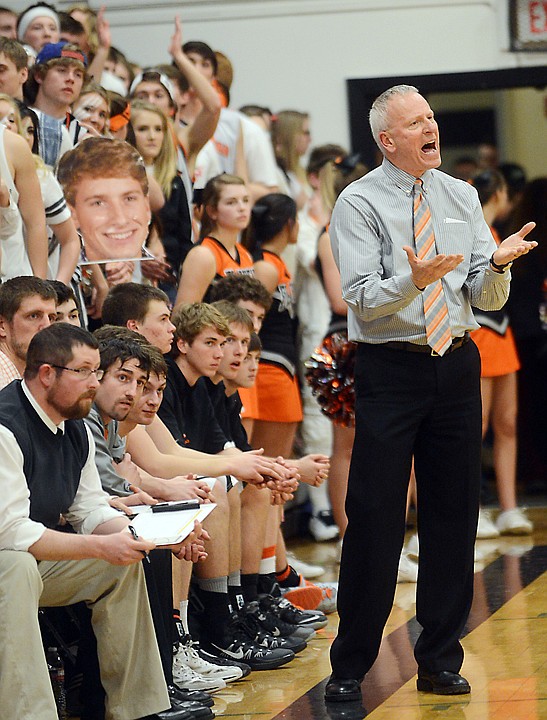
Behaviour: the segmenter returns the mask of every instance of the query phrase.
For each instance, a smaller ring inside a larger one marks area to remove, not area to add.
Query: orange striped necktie
[[[426,286],[422,294],[427,340],[428,344],[436,354],[443,355],[451,344],[452,339],[447,306],[441,279]],[[416,178],[414,188],[414,234],[416,253],[420,260],[427,260],[432,258],[436,255],[435,238],[429,205],[423,193],[423,184],[421,178]]]

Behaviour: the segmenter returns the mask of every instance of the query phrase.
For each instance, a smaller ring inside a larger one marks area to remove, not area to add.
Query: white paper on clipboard
[[[132,520],[131,523],[140,538],[154,542],[157,546],[181,543],[190,533],[193,529],[195,520],[202,522],[216,507],[216,503],[204,503],[198,509],[156,513],[152,512],[151,505],[149,510],[139,512]]]

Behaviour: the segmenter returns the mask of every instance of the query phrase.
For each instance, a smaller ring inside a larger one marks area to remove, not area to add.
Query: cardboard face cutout
[[[83,178],[76,191],[72,208],[73,216],[82,236],[86,258],[90,261],[110,261],[141,258],[142,248],[146,240],[151,216],[148,198],[144,193],[139,182],[131,177],[115,177],[113,178]]]
[[[96,137],[83,140],[78,146],[64,155],[59,164],[59,179],[63,187],[77,227],[82,237],[84,250],[84,261],[99,263],[126,260],[135,260],[143,258],[143,248],[148,235],[151,214],[143,161],[136,150],[123,141]]]

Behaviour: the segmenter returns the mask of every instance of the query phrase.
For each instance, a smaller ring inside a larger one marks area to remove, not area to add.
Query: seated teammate
[[[140,397],[158,352],[136,333],[126,330],[126,336],[99,338],[100,330],[96,336],[99,342],[101,377],[90,412],[85,421],[95,441],[95,461],[104,491],[122,497],[121,509],[130,504],[153,504],[162,499],[161,495],[152,497],[139,489],[145,479],[125,452],[124,441],[118,432],[119,425]],[[168,550],[159,549],[144,567],[151,609],[166,682],[172,705],[180,709],[199,711],[202,718],[212,717],[211,713],[203,704],[212,702],[207,695],[184,692],[173,686],[172,665],[172,639],[171,554]],[[202,546],[187,554],[178,556],[180,560],[198,561],[206,556]],[[201,704],[195,704],[198,699]]]
[[[207,383],[217,418],[226,435],[242,450],[250,448],[239,414],[241,407],[236,380],[239,370],[247,355],[253,324],[246,310],[228,301],[217,301],[212,306],[220,311],[229,325],[230,333],[225,342],[223,356],[216,374]],[[257,599],[259,583],[267,588],[277,587],[280,577],[268,576],[267,569],[262,562],[262,548],[266,545],[269,507],[252,488],[246,488],[241,495],[242,505],[242,537],[253,541],[242,543],[242,585],[248,603]],[[335,605],[333,601],[334,591],[332,586],[324,588],[305,583],[291,568],[280,581],[283,586],[289,588],[295,584],[300,586],[287,598],[299,606],[315,610],[321,603],[321,608],[333,612]],[[311,455],[299,459],[279,460],[287,466],[296,470],[302,468],[300,476],[313,483],[321,482],[328,469],[328,458],[320,455]],[[326,620],[319,612],[315,618],[319,628]],[[250,605],[252,613],[256,609]]]
[[[241,454],[225,436],[216,419],[204,380],[216,373],[222,353],[222,345],[230,330],[221,316],[212,306],[202,303],[180,307],[174,317],[175,335],[173,351],[167,360],[168,368],[167,383],[159,414],[177,442],[212,453]],[[213,559],[196,568],[198,597],[204,609],[207,622],[202,624],[200,639],[204,641],[208,650],[229,658],[233,652],[244,652],[243,660],[256,669],[269,669],[289,662],[295,656],[291,650],[285,649],[288,645],[270,636],[260,636],[260,645],[256,644],[257,632],[251,633],[241,622],[230,601],[228,590],[228,577],[238,555],[240,543],[240,504],[238,491],[232,488],[228,493],[230,521],[225,529],[224,541]],[[229,553],[222,553],[222,546],[229,549]]]
[[[38,605],[55,606],[86,601],[91,608],[106,699],[106,720],[137,718],[183,720],[188,714],[172,708],[164,679],[148,603],[141,561],[144,554],[154,549],[154,543],[136,539],[126,530],[130,522],[108,506],[93,460],[93,441],[82,420],[90,408],[97,387],[100,361],[96,341],[84,330],[56,323],[35,335],[28,348],[24,380],[13,383],[0,394],[0,452],[7,496],[0,531],[0,594],[3,611],[0,620],[2,678],[0,691],[3,713],[10,717],[54,718],[57,714],[38,624]],[[62,514],[77,532],[63,534],[56,529]],[[173,551],[184,554],[184,546],[176,546]]]

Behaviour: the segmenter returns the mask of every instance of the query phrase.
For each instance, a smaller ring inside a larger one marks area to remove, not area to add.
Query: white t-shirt
[[[55,279],[58,273],[60,257],[60,244],[54,240],[54,227],[59,224],[71,218],[71,213],[67,205],[62,188],[51,170],[48,166],[37,167],[37,173],[40,185],[41,192],[45,210],[49,245],[50,251],[48,254],[48,279]]]
[[[235,169],[237,145],[241,129],[241,121],[239,113],[226,108],[222,108],[217,126],[212,140],[217,152],[219,164],[223,173],[234,174]]]
[[[238,113],[240,117],[243,134],[245,156],[247,167],[249,181],[263,184],[267,186],[277,186],[277,166],[271,138],[268,132],[244,114]]]
[[[212,178],[222,173],[222,169],[216,148],[212,140],[209,140],[199,153],[196,159],[194,178],[194,189],[200,189],[204,188],[208,181]]]

